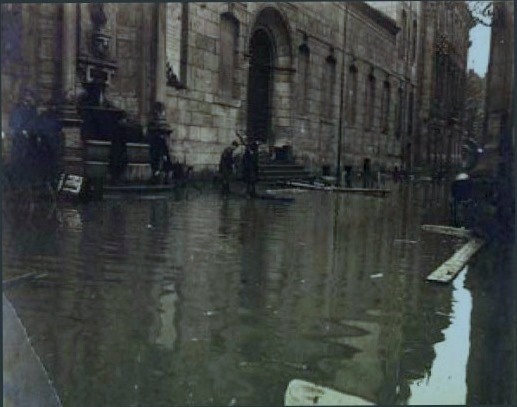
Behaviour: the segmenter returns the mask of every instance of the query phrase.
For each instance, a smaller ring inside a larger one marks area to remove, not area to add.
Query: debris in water
[[[148,224],[147,227],[149,229],[153,227],[151,224]]]
[[[211,316],[215,314],[215,311],[207,311],[203,313],[205,314],[203,315],[207,316]]]
[[[374,279],[383,277],[383,273],[380,273],[376,274],[370,275],[370,278]]]
[[[419,242],[415,240],[401,239],[395,239],[394,243],[398,243],[415,244]]]
[[[232,406],[236,404],[236,399],[234,398],[232,398],[228,405],[228,406]]]

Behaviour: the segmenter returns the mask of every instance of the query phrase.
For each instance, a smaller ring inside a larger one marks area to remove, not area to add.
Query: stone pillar
[[[170,134],[170,129],[166,119],[165,110],[166,90],[167,88],[166,69],[166,11],[167,3],[156,3],[156,22],[155,26],[156,32],[156,52],[154,56],[155,64],[154,99],[151,115],[148,127],[148,131],[152,134],[163,133]]]
[[[156,50],[155,83],[155,102],[159,102],[163,103],[165,101],[166,93],[166,11],[167,3],[159,3],[155,6],[157,7],[156,28],[157,33],[156,40],[157,38]]]
[[[64,169],[66,173],[72,173],[78,175],[84,175],[83,163],[83,159],[82,155],[83,151],[80,130],[81,121],[77,114],[75,95],[76,56],[77,52],[76,41],[76,33],[77,21],[76,4],[72,3],[64,3],[62,6],[63,15],[62,24],[62,90],[61,88],[63,98],[60,106],[60,120],[62,125],[64,152]]]

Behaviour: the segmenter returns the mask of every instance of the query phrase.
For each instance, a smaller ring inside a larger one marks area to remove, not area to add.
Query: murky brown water
[[[486,318],[471,328],[471,312],[476,309],[476,297],[464,285],[465,279],[474,281],[466,271],[450,286],[426,284],[423,278],[453,253],[459,242],[420,230],[421,223],[447,223],[447,206],[443,187],[397,187],[388,199],[313,192],[296,193],[293,204],[231,198],[225,200],[209,192],[187,197],[151,200],[117,200],[60,209],[52,214],[40,213],[30,218],[5,211],[3,225],[3,280],[30,272],[47,273],[36,280],[14,285],[6,289],[55,385],[65,407],[208,405],[282,405],[287,386],[292,379],[301,379],[383,404],[465,403],[468,398],[482,401],[487,393],[467,384],[479,380],[479,361],[469,359],[471,332],[481,328]],[[490,353],[490,341],[484,341],[476,350]],[[438,391],[449,395],[437,400]],[[490,261],[479,268],[490,268]]]

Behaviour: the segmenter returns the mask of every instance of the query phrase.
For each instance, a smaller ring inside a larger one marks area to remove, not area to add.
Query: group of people
[[[166,184],[170,183],[172,179],[179,180],[183,179],[185,175],[182,165],[178,162],[173,162],[170,153],[166,138],[167,132],[154,132],[148,137],[149,145],[149,160],[152,174],[150,181],[153,184]],[[121,182],[128,163],[126,126],[127,122],[127,118],[124,114],[118,124],[117,129],[112,138],[112,142],[110,152],[109,164],[111,179],[114,184]]]
[[[259,159],[258,142],[249,142],[244,144],[245,148],[241,163],[242,178],[246,184],[246,194],[251,197],[256,197],[256,184],[258,181]],[[219,165],[219,172],[221,179],[222,189],[222,193],[227,196],[230,192],[230,181],[236,170],[236,161],[234,155],[235,150],[239,147],[239,143],[235,141],[221,153]]]
[[[9,123],[12,136],[12,145],[11,158],[6,173],[6,178],[11,187],[24,186],[50,188],[56,189],[60,170],[60,161],[62,146],[61,125],[54,107],[37,110],[35,100],[30,94],[26,94],[18,105],[12,111]]]

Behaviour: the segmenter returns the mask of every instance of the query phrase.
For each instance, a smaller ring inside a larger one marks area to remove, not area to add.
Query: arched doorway
[[[268,143],[271,134],[272,74],[272,70],[274,58],[274,53],[273,44],[269,34],[265,29],[260,28],[254,31],[250,41],[250,51],[251,57],[250,62],[248,84],[248,96],[247,129],[248,137],[262,143]]]

